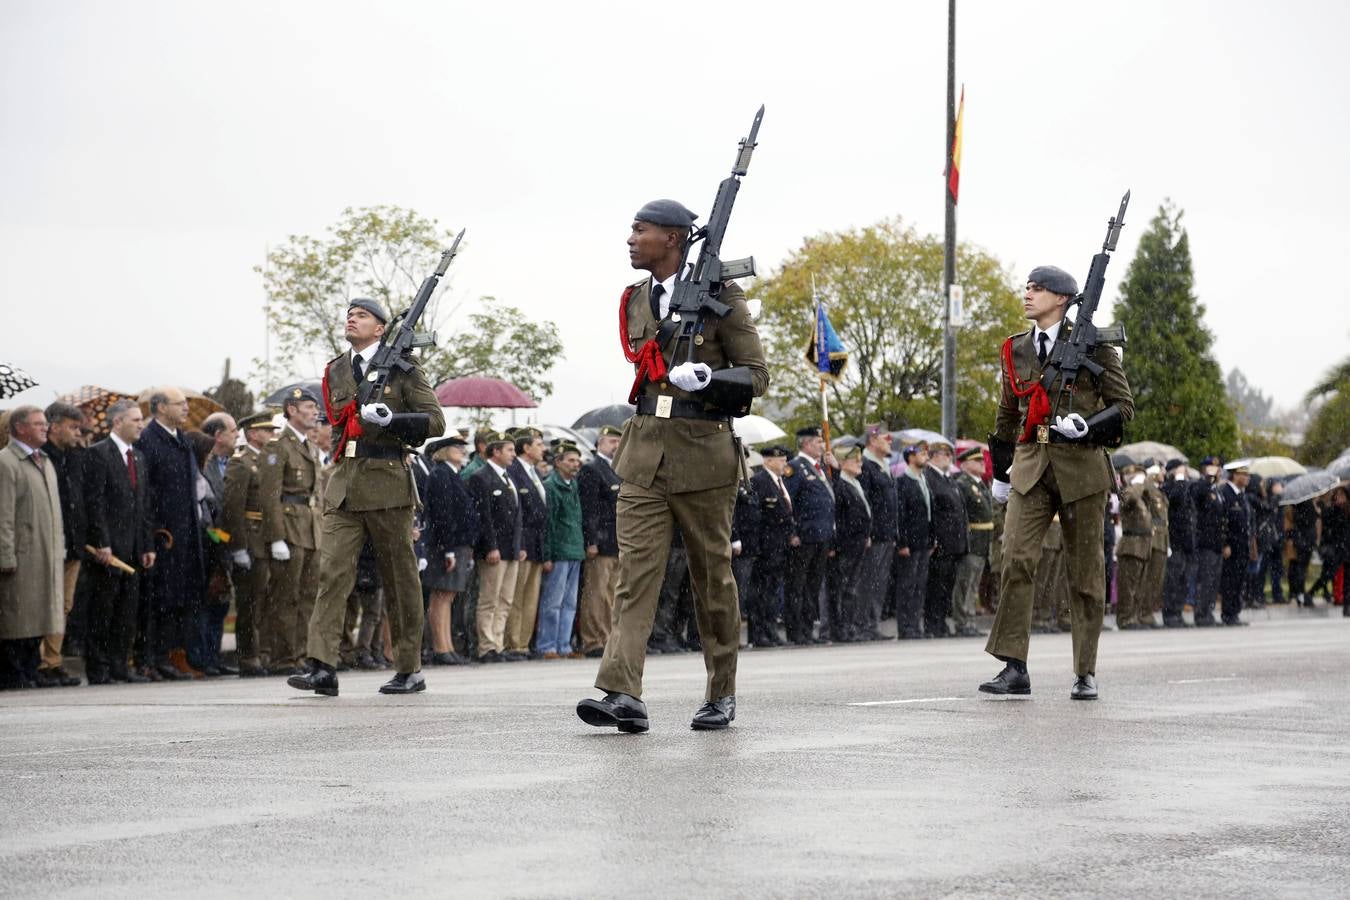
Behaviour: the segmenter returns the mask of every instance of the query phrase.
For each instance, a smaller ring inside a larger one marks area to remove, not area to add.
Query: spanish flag
[[[961,96],[955,123],[954,133],[948,176],[948,187],[954,204],[958,202],[958,197],[960,174],[960,165],[962,145],[964,99],[964,86],[962,86]]]

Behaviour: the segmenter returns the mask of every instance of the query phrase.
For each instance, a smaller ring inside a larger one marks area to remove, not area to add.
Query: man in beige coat
[[[697,729],[725,729],[735,716],[735,676],[740,627],[737,592],[731,566],[731,524],[742,460],[728,413],[706,400],[728,370],[740,366],[747,374],[746,404],[767,389],[768,375],[760,340],[741,288],[727,282],[718,298],[731,309],[722,317],[702,313],[689,362],[683,356],[689,345],[673,338],[648,345],[666,320],[681,326],[678,312],[668,308],[695,215],[673,200],[649,202],[635,216],[628,242],[631,267],[651,273],[624,292],[619,313],[627,352],[633,359],[660,350],[666,377],[646,378],[637,387],[637,414],[626,423],[613,468],[623,480],[616,507],[619,569],[613,624],[594,686],[607,693],[603,700],[582,699],[576,712],[588,724],[639,733],[648,729],[647,709],[640,699],[645,655],[668,559],[673,527],[678,522],[684,538],[707,674],[705,701],[690,724]]]
[[[41,409],[23,405],[12,412],[9,421],[9,444],[0,451],[0,688],[30,687],[36,684],[42,637],[64,633],[63,583],[64,535],[59,486],[52,461],[39,449],[47,440],[47,421]]]

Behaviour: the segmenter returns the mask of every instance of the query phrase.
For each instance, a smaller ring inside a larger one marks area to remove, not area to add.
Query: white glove
[[[692,392],[700,390],[706,387],[710,381],[711,369],[707,364],[686,362],[677,366],[669,371],[668,376],[670,382],[682,390]]]
[[[246,549],[240,549],[232,552],[232,559],[235,565],[247,570],[251,568],[251,559]]]
[[[1001,504],[1006,504],[1011,492],[1011,486],[1009,482],[1002,481],[995,479],[992,483],[992,492],[994,500]]]
[[[1079,413],[1071,413],[1066,416],[1057,417],[1055,424],[1051,426],[1053,430],[1072,440],[1080,439],[1087,435],[1088,431],[1087,423]]]
[[[270,548],[271,558],[278,561],[288,561],[291,557],[287,543],[283,540],[272,541]]]
[[[373,403],[361,406],[361,417],[365,421],[382,426],[387,426],[392,420],[392,412],[386,404],[380,403]]]
[[[423,558],[418,558],[417,565],[417,569],[419,573],[424,572],[428,565],[427,559]]]

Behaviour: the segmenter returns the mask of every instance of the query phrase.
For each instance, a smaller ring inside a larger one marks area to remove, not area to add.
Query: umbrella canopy
[[[1306,474],[1307,470],[1303,465],[1286,456],[1265,456],[1255,458],[1249,461],[1247,465],[1250,472],[1265,478],[1277,478],[1287,476]]]
[[[1350,454],[1344,454],[1326,466],[1326,471],[1334,475],[1343,480],[1350,480]]]
[[[1160,464],[1164,464],[1174,458],[1180,458],[1184,463],[1189,463],[1188,457],[1176,447],[1155,441],[1139,441],[1119,447],[1117,453],[1123,454],[1136,461],[1140,461],[1151,458]]]
[[[1287,483],[1279,501],[1280,507],[1297,504],[1329,492],[1339,484],[1341,479],[1331,471],[1323,470],[1298,476]]]
[[[572,425],[572,429],[589,428],[597,429],[607,425],[612,427],[621,428],[636,412],[635,406],[625,403],[598,407],[583,414]]]
[[[732,425],[733,431],[745,444],[756,445],[784,439],[788,436],[781,428],[768,419],[762,416],[752,414],[733,419]]]
[[[264,407],[282,407],[285,400],[295,388],[301,388],[311,393],[319,402],[322,407],[322,381],[318,379],[305,379],[282,387],[269,394],[262,402]]]
[[[942,443],[953,446],[953,442],[937,432],[916,428],[911,428],[892,433],[899,447],[919,441],[924,441],[931,445],[935,443]]]
[[[436,388],[436,397],[441,406],[459,408],[535,408],[537,404],[531,397],[514,385],[501,379],[474,376],[454,379],[443,383]]]
[[[186,388],[178,387],[187,398],[189,406],[188,417],[184,427],[189,430],[198,429],[204,420],[215,412],[224,412],[224,407],[197,391]],[[151,416],[149,408],[149,399],[157,388],[152,387],[144,390],[136,398],[148,423]]]
[[[96,433],[96,437],[100,439],[107,436],[111,429],[111,423],[107,417],[107,410],[112,404],[122,400],[138,401],[137,395],[120,392],[94,385],[84,385],[72,392],[59,396],[57,400],[76,406],[82,410],[88,418],[88,425]]]
[[[38,385],[24,370],[6,364],[0,363],[0,399],[9,398]]]

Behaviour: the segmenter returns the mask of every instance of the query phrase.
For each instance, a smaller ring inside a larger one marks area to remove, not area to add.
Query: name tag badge
[[[348,441],[345,447],[344,454],[346,458],[356,458],[357,450],[356,441]]]
[[[673,402],[673,397],[666,395],[658,397],[657,402],[655,415],[659,418],[667,419],[671,417]]]

